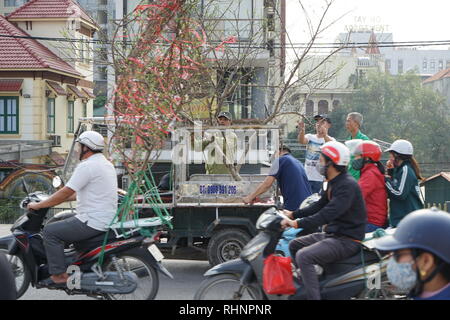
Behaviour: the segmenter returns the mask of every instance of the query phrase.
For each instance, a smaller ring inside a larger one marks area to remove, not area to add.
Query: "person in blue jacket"
[[[272,185],[276,180],[277,182],[283,197],[283,208],[288,211],[292,212],[298,209],[303,201],[312,194],[311,188],[303,165],[295,158],[291,155],[291,151],[289,147],[285,145],[281,145],[278,152],[279,157],[273,163],[268,176],[257,188],[253,193],[243,198],[243,202],[250,205],[259,195],[265,193]]]
[[[387,277],[392,284],[403,291],[409,291],[409,297],[416,300],[450,300],[450,214],[434,208],[414,211],[405,217],[399,224],[393,235],[385,236],[375,241],[375,247],[382,251],[393,251],[393,255],[390,259],[387,266]]]

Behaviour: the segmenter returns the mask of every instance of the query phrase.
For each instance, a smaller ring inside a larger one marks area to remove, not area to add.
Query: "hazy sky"
[[[319,42],[332,42],[336,39],[337,34],[344,31],[346,25],[364,24],[388,26],[387,31],[394,33],[394,41],[444,40],[450,40],[450,0],[336,0],[329,13],[327,21],[330,22],[347,12],[348,14],[334,26],[327,31]],[[301,31],[305,30],[306,24],[299,8],[299,0],[287,0],[287,26],[289,34],[295,41],[300,42],[307,40]],[[317,17],[320,13],[324,0],[301,0],[308,8],[317,11],[312,15]],[[363,22],[364,17],[368,23]],[[448,47],[440,47],[444,50]]]

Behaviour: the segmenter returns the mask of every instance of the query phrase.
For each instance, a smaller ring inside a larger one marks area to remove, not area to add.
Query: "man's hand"
[[[285,210],[283,210],[283,214],[287,216],[288,218],[293,219],[293,211]]]
[[[297,222],[295,220],[287,219],[283,219],[281,223],[281,227],[284,229],[291,227],[293,228],[297,228]]]
[[[254,198],[249,195],[250,196],[247,196],[243,198],[242,199],[245,204],[252,204],[254,200]]]
[[[305,125],[303,119],[302,119],[298,121],[298,128],[301,132],[302,131],[305,129]]]
[[[36,202],[32,202],[28,204],[27,207],[28,210],[32,210],[36,211],[40,209],[41,209],[40,204],[41,203]]]

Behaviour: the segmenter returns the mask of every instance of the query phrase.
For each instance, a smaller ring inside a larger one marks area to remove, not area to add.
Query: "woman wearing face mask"
[[[390,282],[401,290],[408,291],[411,298],[418,300],[450,300],[450,214],[433,208],[420,210],[411,213],[400,222],[398,227],[393,235],[384,237],[375,241],[375,247],[382,251],[393,251],[393,255],[387,265],[387,275]]]
[[[390,201],[390,207],[389,222],[392,227],[396,227],[401,220],[408,214],[413,211],[424,208],[420,195],[418,179],[422,180],[419,167],[413,156],[413,146],[408,140],[396,140],[387,151],[390,153],[390,158],[387,163],[388,173],[386,180],[386,185],[388,194]]]
[[[367,217],[366,232],[372,232],[379,228],[383,228],[387,227],[387,194],[385,184],[385,171],[384,166],[380,162],[382,151],[379,145],[372,141],[359,140],[354,147],[348,145],[357,140],[351,140],[346,142],[352,152],[354,159],[352,163],[353,169],[360,171],[360,178],[358,182],[362,192],[366,207],[367,213]]]

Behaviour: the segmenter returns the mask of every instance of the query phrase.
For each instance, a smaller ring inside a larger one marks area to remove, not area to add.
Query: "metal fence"
[[[13,224],[24,212],[24,210],[17,206],[4,206],[1,208],[0,217],[0,224]],[[52,217],[56,214],[62,211],[68,210],[72,210],[69,208],[51,208],[46,218],[47,219],[51,218]]]
[[[419,165],[421,172],[422,176],[426,178],[430,177],[441,172],[450,172],[450,162],[432,162],[428,163],[420,162]],[[303,163],[305,159],[306,146],[301,144],[295,139],[284,139],[283,143],[289,146],[292,152],[293,156]],[[381,161],[386,161],[388,158],[388,154],[384,153]],[[338,141],[344,143],[344,140],[340,140]],[[379,139],[377,143],[381,144]],[[384,151],[385,147],[386,146],[382,146]]]
[[[444,204],[440,203],[426,203],[425,206],[427,208],[435,207],[439,209],[440,210],[445,211],[450,213],[450,201],[446,201]]]

